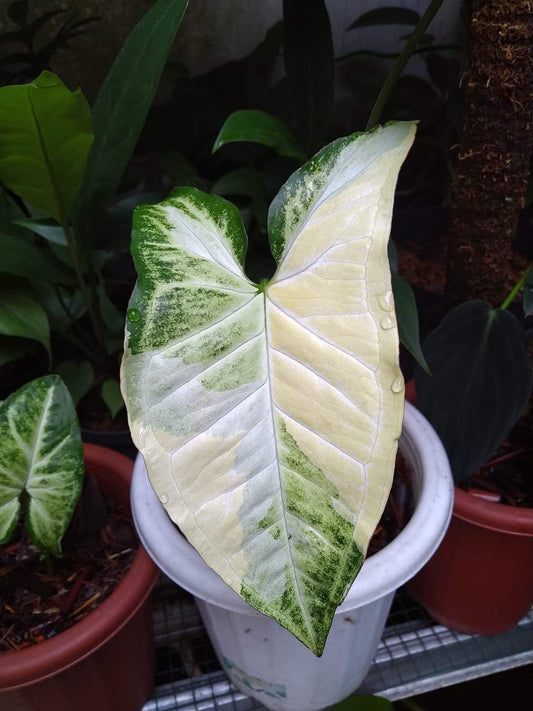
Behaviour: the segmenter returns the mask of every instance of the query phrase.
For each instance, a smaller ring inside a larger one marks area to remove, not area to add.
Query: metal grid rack
[[[533,610],[513,629],[506,633],[487,637],[459,634],[437,624],[401,590],[397,594],[372,666],[358,693],[375,694],[396,700],[533,662]],[[154,594],[154,628],[157,651],[156,686],[142,711],[252,711],[264,708],[260,703],[245,696],[233,686],[221,669],[207,636],[193,598],[162,576]]]

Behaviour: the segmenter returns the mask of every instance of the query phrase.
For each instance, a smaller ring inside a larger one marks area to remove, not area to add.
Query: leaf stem
[[[366,131],[372,129],[379,121],[385,106],[395,85],[400,77],[407,62],[413,53],[417,46],[419,41],[443,3],[444,0],[431,0],[429,5],[417,26],[407,40],[385,81],[379,93],[369,117],[366,127]]]
[[[105,344],[102,325],[100,315],[94,307],[95,303],[93,296],[87,285],[81,268],[73,234],[62,210],[60,216],[60,223],[66,238],[68,248],[72,263],[81,293],[86,304],[89,316],[98,344],[105,350]]]
[[[526,281],[530,271],[533,267],[533,260],[524,271],[520,278],[504,301],[499,308],[505,311],[514,300],[517,295],[523,287]]]

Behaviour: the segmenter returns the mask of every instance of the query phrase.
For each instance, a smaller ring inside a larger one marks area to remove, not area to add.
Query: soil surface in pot
[[[514,437],[510,442],[504,442],[495,457],[482,466],[468,481],[460,485],[464,490],[492,501],[516,507],[533,508],[533,447],[521,445]]]
[[[400,533],[408,522],[412,514],[411,479],[410,469],[403,457],[398,452],[396,459],[393,483],[384,511],[371,539],[368,548],[367,557],[371,556],[385,547]]]
[[[134,559],[138,543],[131,519],[114,500],[99,496],[95,511],[94,493],[85,498],[85,511],[77,510],[62,542],[63,558],[42,558],[20,526],[13,536],[10,543],[0,547],[0,653],[24,648],[43,641],[63,631],[78,622],[107,598],[126,574]],[[95,532],[81,522],[84,517],[93,521],[101,518],[102,525]]]

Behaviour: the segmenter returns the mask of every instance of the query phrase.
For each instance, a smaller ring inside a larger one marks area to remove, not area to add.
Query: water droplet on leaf
[[[393,328],[395,324],[394,320],[390,317],[386,316],[381,319],[380,324],[383,329],[388,330]]]
[[[399,377],[397,377],[393,382],[391,386],[392,391],[395,393],[401,393],[404,389],[404,383],[403,378]]]
[[[165,494],[161,494],[159,498],[160,498],[161,503],[166,504],[168,501],[168,496]]]
[[[127,312],[127,317],[129,321],[134,322],[135,322],[139,321],[141,316],[139,311],[138,310],[134,308],[130,308]]]
[[[381,309],[385,311],[392,311],[392,303],[393,305],[392,296],[393,296],[391,291],[388,291],[383,294],[378,295],[378,303]]]

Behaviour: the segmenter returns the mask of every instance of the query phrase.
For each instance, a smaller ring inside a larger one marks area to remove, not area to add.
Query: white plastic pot
[[[336,613],[323,656],[319,659],[273,620],[255,611],[210,569],[173,524],[150,486],[141,455],[136,460],[132,489],[132,510],[138,532],[144,546],[156,563],[171,579],[194,595],[207,630],[220,662],[235,685],[244,693],[256,698],[268,708],[278,711],[314,711],[338,702],[355,691],[363,680],[372,661],[383,630],[395,590],[416,574],[437,548],[449,523],[453,501],[453,484],[446,455],[438,437],[425,418],[407,402],[400,449],[412,468],[415,510],[409,522],[395,540],[365,562],[359,575]]]

